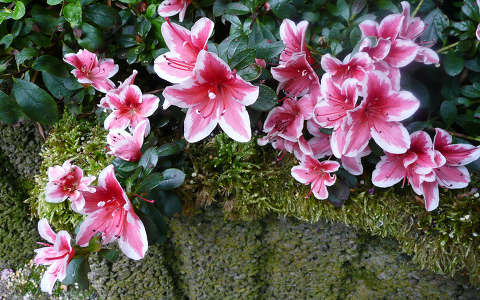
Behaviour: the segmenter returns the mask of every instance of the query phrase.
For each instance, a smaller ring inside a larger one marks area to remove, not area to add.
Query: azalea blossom
[[[136,76],[139,73],[135,70],[133,70],[132,74],[125,80],[123,82],[119,82],[119,86],[118,87],[111,90],[108,92],[111,93],[116,94],[118,97],[129,85],[133,85],[135,80]],[[106,94],[101,100],[98,106],[99,107],[106,109],[113,109],[108,101],[108,97]]]
[[[344,58],[343,62],[334,57],[329,54],[323,55],[321,61],[321,65],[323,70],[327,73],[331,75],[334,81],[338,84],[340,84],[347,79],[351,78],[355,79],[359,82],[363,82],[366,73],[374,69],[373,61],[367,53],[359,52],[354,55],[348,55]]]
[[[159,77],[172,83],[179,83],[188,79],[193,76],[193,71],[198,55],[201,50],[207,50],[207,43],[213,31],[214,23],[205,17],[198,20],[192,27],[191,31],[179,25],[172,23],[168,20],[162,24],[161,31],[166,44],[170,51],[157,57],[154,63],[154,69]]]
[[[193,143],[201,140],[209,135],[218,123],[228,136],[239,142],[248,142],[251,137],[250,121],[248,113],[245,107],[254,103],[258,99],[259,88],[245,81],[215,54],[201,49],[194,70],[195,76],[179,84],[165,88],[163,95],[168,102],[179,107],[188,109],[184,123],[184,134],[187,141]]]
[[[138,86],[134,85],[127,85],[118,95],[116,92],[108,93],[107,96],[110,107],[113,110],[105,120],[104,125],[105,129],[109,130],[116,129],[135,128],[141,121],[146,121],[147,123],[145,134],[148,135],[150,128],[148,117],[154,113],[158,107],[159,99],[157,96],[150,94],[143,94]]]
[[[266,67],[266,61],[263,59],[261,59],[255,58],[255,63],[261,67],[263,69],[267,68]]]
[[[65,55],[64,60],[67,63],[75,67],[75,69],[71,72],[81,84],[90,84],[97,90],[105,93],[116,87],[113,82],[109,79],[118,72],[118,65],[114,63],[113,59],[107,59],[99,60],[95,54],[85,49],[79,51],[76,53],[70,53]]]
[[[434,170],[436,175],[437,181],[439,185],[445,188],[452,189],[464,188],[470,183],[470,175],[465,165],[466,165],[476,160],[480,157],[480,148],[467,144],[452,144],[452,137],[449,133],[442,129],[436,127],[436,134],[434,140],[434,149],[441,154],[444,163]]]
[[[317,199],[328,199],[328,193],[327,186],[332,186],[336,180],[336,174],[329,174],[338,171],[339,166],[338,162],[328,160],[320,162],[312,157],[310,156],[305,156],[299,166],[294,166],[291,170],[291,175],[299,182],[306,185],[311,185],[311,191]]]
[[[360,105],[347,113],[347,121],[344,129],[346,133],[345,138],[345,144],[343,148],[342,154],[352,157],[357,156],[366,146],[372,136],[375,141],[384,151],[397,154],[404,153],[410,148],[410,138],[406,128],[399,122],[406,119],[415,113],[419,106],[419,102],[414,95],[406,91],[396,91],[392,88],[390,80],[384,73],[377,71],[373,71],[368,73],[365,83],[364,99]]]
[[[146,128],[147,124],[146,121],[141,121],[135,128],[132,135],[126,131],[122,129],[114,129],[109,132],[107,138],[107,143],[110,150],[108,153],[126,161],[134,162],[139,161],[142,155],[141,148],[143,144],[145,133]]]
[[[85,206],[84,211],[87,215],[86,219],[81,223],[76,240],[78,245],[83,247],[87,245],[92,237],[97,233],[101,233],[102,240],[102,244],[107,244],[117,240],[119,247],[124,254],[131,259],[138,260],[143,258],[148,248],[148,244],[146,232],[143,223],[135,213],[134,209],[124,190],[116,179],[113,165],[108,165],[100,174],[98,178],[98,185],[93,193],[88,192],[84,193],[85,201]]]
[[[295,53],[285,64],[274,67],[271,68],[271,73],[274,79],[280,82],[277,89],[277,94],[282,90],[284,90],[286,94],[292,97],[300,97],[319,88],[319,80],[317,75],[308,62],[305,53]]]
[[[384,60],[393,67],[400,68],[405,66],[412,62],[416,58],[418,51],[418,45],[410,39],[401,39],[399,36],[404,20],[404,16],[400,14],[392,14],[385,17],[379,25],[376,21],[369,20],[363,21],[359,26],[364,39],[361,44],[360,51],[368,53],[373,60],[378,61]],[[367,37],[372,37],[376,38],[375,43]]]
[[[173,16],[177,14],[179,14],[179,22],[183,22],[186,11],[188,6],[192,1],[193,0],[165,0],[159,5],[158,10],[158,14],[163,17],[168,17]]]
[[[394,185],[402,180],[405,182],[407,178],[415,193],[419,195],[423,195],[425,200],[425,208],[429,211],[433,210],[438,206],[439,196],[434,169],[440,166],[445,161],[434,151],[432,141],[429,135],[423,131],[418,131],[411,134],[411,145],[407,152],[402,154],[394,154],[387,152],[381,158],[372,174],[372,181],[375,186],[382,187],[389,187]]]
[[[75,250],[70,243],[71,238],[68,232],[62,230],[56,234],[49,225],[46,219],[41,219],[38,223],[38,229],[40,236],[49,243],[38,243],[40,244],[46,246],[35,250],[36,255],[33,262],[38,265],[45,265],[49,266],[43,276],[40,285],[42,291],[47,292],[51,294],[55,283],[57,280],[61,281],[65,279],[66,275],[66,271],[68,264],[75,254]]]
[[[298,53],[305,54],[307,62],[314,65],[315,61],[306,46],[305,40],[305,36],[308,25],[308,21],[300,21],[297,25],[292,21],[288,19],[284,19],[280,27],[280,36],[285,46],[285,48],[282,52],[280,56],[280,64],[286,64],[290,60],[293,55]]]
[[[77,212],[83,211],[84,202],[83,192],[90,191],[94,191],[94,188],[89,185],[95,180],[95,176],[84,177],[83,170],[77,166],[71,164],[70,159],[64,162],[62,166],[58,165],[48,168],[47,174],[49,180],[46,186],[45,198],[46,202],[55,203],[59,203],[65,201],[68,197],[71,202],[72,209]]]
[[[476,39],[480,41],[480,23],[477,27],[476,32],[476,36],[478,38]],[[479,6],[479,11],[480,9],[480,0],[478,0],[476,1],[478,8]]]

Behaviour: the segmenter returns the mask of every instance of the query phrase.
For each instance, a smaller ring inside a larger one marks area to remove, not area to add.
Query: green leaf
[[[347,21],[349,20],[350,16],[350,8],[348,4],[345,0],[337,0],[337,12],[339,16],[340,16]]]
[[[14,36],[11,34],[7,34],[3,36],[0,40],[0,44],[2,44],[6,47],[4,48],[9,48],[14,39]]]
[[[147,174],[157,165],[158,161],[158,155],[157,150],[153,147],[151,147],[144,152],[138,164],[140,166],[144,168]]]
[[[140,208],[139,216],[144,224],[149,242],[150,243],[161,243],[166,240],[167,230],[167,226],[161,214],[157,208],[153,205],[143,204]]]
[[[33,83],[23,80],[18,79],[14,81],[13,94],[18,104],[26,115],[33,120],[39,122],[44,125],[52,124],[58,120],[58,111],[56,102],[53,99],[48,93]]]
[[[0,91],[0,121],[5,123],[8,124],[12,124],[18,121],[21,116],[21,112],[19,107],[17,103],[6,94],[2,91]]]
[[[63,15],[68,22],[69,22],[72,27],[77,27],[81,25],[82,23],[82,8],[81,4],[79,0],[77,0],[69,3],[63,7]]]
[[[220,16],[224,14],[227,8],[227,4],[225,0],[216,0],[213,5],[213,13],[214,17]]]
[[[259,88],[259,96],[255,103],[247,107],[260,111],[265,111],[263,112],[270,111],[277,103],[277,99],[278,101],[277,95],[274,90],[267,86],[260,83]]]
[[[181,170],[173,168],[171,168],[163,171],[162,176],[162,180],[158,186],[158,188],[162,189],[163,190],[169,190],[174,189],[182,185],[184,181],[185,177],[185,175]]]
[[[68,77],[69,75],[68,69],[65,63],[59,60],[59,59],[49,55],[43,55],[35,60],[33,64],[33,69],[38,70],[36,71],[46,72],[52,75],[54,75],[60,77]]]
[[[343,180],[337,179],[336,183],[332,186],[328,188],[328,201],[332,203],[335,207],[341,207],[348,198],[350,193],[350,189],[348,185]]]
[[[137,189],[138,192],[148,192],[150,191],[159,185],[163,178],[161,174],[156,172],[151,174],[144,178],[138,186]]]
[[[236,52],[230,62],[230,66],[233,71],[233,69],[240,70],[248,66],[249,64],[254,62],[255,58],[256,50],[254,49],[247,49],[243,50],[238,52],[239,53]]]
[[[70,97],[73,93],[74,92],[67,89],[66,89],[64,84],[65,78],[56,76],[48,73],[46,72],[42,72],[42,79],[44,84],[47,88],[50,93],[57,99],[64,99],[62,98]]]
[[[184,146],[184,144],[182,145],[179,140],[179,142],[175,143],[164,144],[159,147],[156,149],[158,158],[159,157],[164,157],[174,155],[179,153],[183,150]]]
[[[289,2],[291,1],[285,0],[270,0],[269,3],[272,11],[277,17],[282,19],[287,18],[292,18],[292,14],[295,14],[297,10],[296,9],[294,5]]]
[[[57,30],[58,27],[64,22],[64,18],[60,17],[54,16],[55,12],[53,10],[49,10],[45,8],[38,5],[34,5],[30,12],[36,25],[40,27],[42,34],[50,35]],[[41,33],[35,32],[39,34]]]
[[[256,58],[265,59],[267,59],[278,56],[283,50],[285,46],[282,41],[272,42],[269,43],[267,40],[263,40],[262,42],[255,46],[256,54]]]
[[[19,1],[15,1],[15,8],[13,12],[12,17],[14,20],[18,20],[22,18],[25,14],[25,4],[21,1],[17,0]]]
[[[32,48],[25,48],[15,55],[15,58],[17,66],[18,67],[26,61],[29,60],[38,55],[38,53],[36,49]]]
[[[440,9],[436,8],[429,13],[424,19],[426,29],[422,35],[420,39],[426,41],[433,42],[431,43],[436,43],[438,39],[443,37],[443,32],[445,28],[449,26],[449,21],[447,17],[443,13]]]
[[[468,86],[463,86],[461,89],[461,94],[466,97],[471,98],[480,98],[480,89],[479,89],[472,85],[466,85]]]
[[[50,5],[57,5],[63,2],[63,0],[47,0],[47,4]]]
[[[241,15],[248,14],[250,11],[248,7],[238,2],[228,3],[224,12],[224,13],[234,15]]]
[[[453,101],[443,101],[440,107],[440,114],[442,118],[447,125],[448,126],[452,125],[457,117],[457,110],[456,103]]]
[[[137,22],[137,30],[138,34],[142,37],[146,37],[149,32],[151,29],[152,25],[150,21],[146,18],[142,16],[142,17],[138,18],[142,21]]]
[[[78,283],[80,289],[85,289],[89,287],[88,279],[87,274],[88,276],[88,269],[89,269],[87,260],[84,256],[80,256],[72,259],[68,264],[66,271],[66,278],[61,282],[65,285],[71,285],[75,283]]]
[[[444,57],[443,62],[443,66],[446,73],[451,76],[455,76],[459,75],[462,71],[464,67],[464,58],[457,54],[449,54]]]
[[[162,207],[162,212],[166,215],[170,217],[176,214],[181,214],[182,208],[181,202],[179,198],[175,193],[171,192],[164,192],[164,196],[158,204]]]
[[[252,81],[258,78],[262,73],[262,69],[259,65],[255,64],[250,64],[249,66],[243,69],[238,71],[237,74],[242,77],[242,79],[246,80],[247,81]]]
[[[99,255],[106,259],[108,261],[112,263],[114,263],[117,259],[119,255],[119,254],[118,250],[114,249],[103,249],[99,251]]]
[[[82,38],[77,39],[78,43],[81,47],[85,48],[91,51],[95,51],[103,47],[103,43],[104,43],[102,32],[95,27],[87,23],[83,23],[81,27],[82,34]]]
[[[87,19],[90,22],[96,25],[101,28],[105,29],[120,25],[121,23],[121,19],[119,14],[117,10],[113,8],[103,4],[94,4],[88,6],[85,10],[85,15]]]

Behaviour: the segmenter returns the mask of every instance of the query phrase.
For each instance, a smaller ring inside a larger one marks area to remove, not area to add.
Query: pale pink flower
[[[117,240],[119,247],[124,254],[131,259],[138,260],[143,258],[148,248],[148,244],[146,232],[143,223],[135,213],[134,209],[124,190],[116,179],[113,165],[109,165],[99,174],[98,185],[94,193],[88,192],[84,193],[85,201],[85,206],[84,210],[87,215],[86,219],[81,223],[76,240],[78,245],[82,246],[86,246],[95,234],[101,233],[102,244],[107,244]]]
[[[261,68],[265,69],[266,67],[266,61],[263,59],[261,59],[255,58],[255,63],[261,67]]]
[[[119,82],[119,86],[109,91],[108,93],[112,93],[118,96],[130,85],[133,85],[134,83],[135,78],[138,73],[136,70],[133,70],[132,74],[124,81],[123,82]],[[98,106],[105,109],[113,109],[108,101],[108,97],[106,94],[101,100],[99,105]]]
[[[347,113],[345,144],[343,148],[342,154],[352,157],[358,155],[366,146],[372,136],[379,146],[387,152],[399,154],[404,153],[410,148],[410,138],[406,128],[399,122],[413,115],[419,106],[419,102],[414,95],[406,91],[396,91],[392,88],[390,80],[384,73],[377,71],[373,71],[368,73],[365,83],[364,98],[360,105]]]
[[[300,21],[297,25],[292,21],[288,19],[284,19],[280,27],[280,36],[285,46],[285,48],[282,52],[280,56],[280,65],[285,64],[291,59],[294,54],[305,54],[307,62],[310,64],[314,64],[315,62],[309,51],[305,42],[305,36],[308,25],[308,21]]]
[[[146,127],[147,126],[146,121],[142,121],[137,125],[133,131],[133,135],[122,129],[114,129],[109,132],[107,138],[107,143],[110,150],[108,153],[117,157],[123,160],[134,162],[139,161],[142,155],[141,148],[143,144]]]
[[[401,39],[399,36],[403,24],[404,16],[400,14],[392,14],[385,17],[379,25],[376,21],[369,20],[363,21],[359,26],[364,39],[361,44],[360,51],[368,53],[373,60],[377,61],[384,60],[392,66],[398,68],[406,66],[416,58],[419,46],[414,42],[408,39]],[[376,45],[372,44],[372,40],[366,37],[376,37]]]
[[[186,11],[188,6],[192,1],[193,0],[165,0],[159,5],[158,10],[158,14],[163,17],[168,17],[173,16],[177,14],[179,14],[179,22],[183,22]]]
[[[49,243],[38,243],[47,247],[36,249],[35,250],[36,255],[33,262],[38,265],[45,265],[49,266],[43,276],[40,285],[42,291],[47,292],[51,294],[55,283],[57,280],[61,281],[65,279],[66,275],[66,271],[68,264],[75,254],[75,250],[70,243],[71,238],[68,232],[62,230],[56,234],[49,225],[46,219],[41,219],[38,223],[38,229],[40,236]]]
[[[72,70],[72,74],[76,77],[79,82],[83,84],[90,84],[97,90],[105,93],[116,87],[113,82],[109,79],[118,72],[118,65],[114,63],[113,59],[109,59],[99,60],[95,54],[85,49],[79,51],[76,53],[70,53],[65,55],[64,60],[67,63],[75,67],[77,69]]]
[[[161,31],[166,44],[170,51],[157,57],[154,63],[154,69],[159,77],[172,83],[179,83],[185,81],[193,76],[193,71],[198,55],[201,50],[207,50],[207,42],[213,31],[214,23],[205,17],[198,20],[192,27],[191,31],[177,24],[172,23],[168,21],[162,24]]]
[[[418,131],[411,134],[411,145],[407,152],[402,154],[394,154],[385,152],[372,174],[372,181],[375,186],[382,187],[389,187],[394,185],[403,179],[404,183],[407,178],[415,193],[424,196],[425,206],[428,211],[434,210],[438,206],[439,196],[434,170],[441,164],[442,157],[437,154],[434,150],[432,141],[429,135],[423,131]]]
[[[340,166],[337,162],[328,160],[320,162],[312,157],[310,156],[305,156],[298,167],[297,165],[291,169],[291,175],[299,182],[306,185],[311,185],[311,191],[317,199],[328,199],[328,193],[327,186],[332,186],[336,180],[336,174],[331,175],[330,173],[336,172]]]
[[[110,108],[113,110],[105,120],[104,125],[105,129],[109,130],[116,129],[124,129],[128,127],[132,129],[136,127],[141,121],[146,121],[147,125],[145,134],[148,135],[150,128],[148,117],[154,113],[158,107],[159,99],[157,96],[150,94],[143,94],[138,86],[134,85],[127,85],[118,95],[116,92],[108,93],[107,95]]]
[[[292,97],[297,97],[302,96],[319,88],[319,80],[317,75],[308,62],[305,53],[294,53],[287,63],[271,68],[271,73],[274,79],[280,82],[277,89],[277,93],[283,90],[288,95]]]
[[[218,124],[229,137],[240,142],[248,142],[251,137],[250,119],[245,107],[254,103],[258,99],[259,88],[245,81],[215,54],[201,49],[194,70],[195,76],[179,84],[165,88],[163,95],[167,101],[173,105],[183,108],[188,108],[184,124],[184,134],[187,141],[193,143],[201,140],[209,135]]]
[[[347,79],[351,78],[355,79],[359,82],[363,82],[365,75],[368,71],[374,70],[374,66],[372,60],[368,54],[363,52],[359,52],[352,56],[348,55],[344,58],[343,62],[334,57],[329,54],[323,55],[321,61],[321,65],[323,70],[327,73],[331,75],[334,81],[338,84],[340,84]]]
[[[83,170],[77,166],[70,163],[70,160],[66,160],[62,166],[58,165],[57,166],[49,167],[47,172],[49,181],[46,186],[45,198],[46,202],[55,203],[59,203],[65,201],[68,197],[71,202],[71,206],[74,211],[78,212],[82,211],[84,204],[83,192],[95,190],[89,185],[95,180],[95,176],[84,177]]]

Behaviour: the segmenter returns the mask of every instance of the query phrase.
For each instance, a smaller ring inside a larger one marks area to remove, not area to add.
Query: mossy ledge
[[[472,174],[472,183],[467,189],[455,190],[440,190],[441,198],[439,209],[429,213],[419,203],[419,199],[409,188],[374,189],[368,176],[364,176],[359,187],[353,190],[345,205],[339,208],[335,207],[328,202],[318,200],[313,197],[306,198],[309,188],[295,181],[290,174],[291,167],[296,164],[295,158],[288,155],[278,163],[275,151],[268,147],[259,147],[254,139],[248,143],[236,143],[223,134],[219,134],[213,139],[207,142],[189,145],[187,152],[193,164],[193,175],[188,177],[186,187],[195,197],[197,204],[206,204],[216,201],[223,205],[226,216],[231,219],[246,220],[258,219],[273,213],[284,216],[290,216],[302,221],[314,223],[323,220],[331,222],[340,222],[363,230],[374,235],[396,239],[404,252],[413,256],[413,260],[423,268],[439,273],[449,275],[462,274],[467,275],[473,285],[480,286],[480,213],[480,201],[477,194],[472,191],[472,187],[477,187],[480,180],[478,174]],[[186,207],[193,207],[187,203]]]

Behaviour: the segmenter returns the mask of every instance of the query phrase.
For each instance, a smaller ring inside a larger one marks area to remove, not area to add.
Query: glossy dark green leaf
[[[169,190],[174,189],[182,185],[184,181],[185,177],[185,175],[181,170],[173,168],[169,168],[171,169],[164,170],[162,173],[162,180],[158,186],[159,189],[165,190]]]
[[[436,43],[438,39],[442,39],[443,35],[443,31],[449,26],[449,21],[447,17],[443,13],[440,9],[436,8],[429,13],[423,20],[425,22],[426,28],[420,39],[426,41],[433,42],[431,43]]]
[[[35,23],[41,30],[42,34],[50,35],[57,30],[57,29],[64,21],[64,17],[58,17],[54,10],[49,10],[45,8],[38,5],[34,5],[30,12]]]
[[[262,69],[259,65],[255,64],[250,64],[250,65],[243,69],[238,71],[237,74],[242,77],[245,81],[251,81],[255,80],[260,77],[262,73]]]
[[[86,7],[85,11],[85,15],[88,21],[96,25],[101,28],[105,29],[120,25],[121,21],[120,17],[117,10],[104,4],[93,4]]]
[[[17,0],[16,2],[15,0],[15,7],[12,15],[12,19],[17,20],[21,19],[25,14],[25,5],[21,0]]]
[[[80,1],[81,0],[76,0],[71,2],[70,2],[66,5],[63,8],[63,15],[67,21],[71,24],[72,27],[76,27],[82,24],[82,7]]]
[[[77,39],[78,43],[81,47],[85,48],[91,51],[95,51],[103,47],[104,39],[101,31],[95,27],[87,23],[84,23],[81,25],[82,37]]]
[[[50,5],[57,5],[63,2],[63,0],[47,0],[47,4]]]
[[[457,116],[457,110],[456,103],[453,101],[443,101],[440,107],[440,114],[445,123],[449,126],[454,123]]]
[[[119,254],[118,250],[114,249],[103,249],[99,251],[99,254],[108,261],[112,263],[114,263],[117,259],[119,255]]]
[[[277,17],[282,19],[287,18],[292,18],[292,14],[295,14],[297,10],[296,9],[294,5],[287,0],[270,0],[269,3],[272,11]]]
[[[180,143],[183,141],[178,141],[180,142],[174,143],[164,144],[159,147],[156,149],[158,158],[159,157],[164,157],[174,155],[179,153],[183,150],[184,146],[184,143]]]
[[[60,99],[71,96],[74,92],[65,88],[64,82],[65,78],[56,76],[46,72],[42,72],[42,78],[43,82],[47,89],[56,99]]]
[[[332,186],[328,188],[328,201],[332,203],[333,205],[337,207],[341,207],[348,198],[350,194],[350,189],[348,185],[343,180],[337,179],[336,183]]]
[[[266,85],[260,84],[259,87],[259,96],[256,102],[248,107],[259,111],[263,111],[265,112],[269,111],[276,105],[278,100],[276,92],[272,89]]]
[[[479,89],[472,85],[466,85],[468,86],[463,86],[461,89],[461,94],[466,97],[471,98],[480,98],[480,89]]]
[[[15,58],[17,66],[19,66],[25,62],[31,59],[37,55],[38,55],[38,51],[34,48],[25,48],[18,52],[19,53],[15,54]]]
[[[0,122],[2,122],[8,124],[12,124],[18,121],[21,116],[21,112],[19,107],[17,103],[6,94],[2,91],[0,91]]]
[[[159,173],[154,172],[150,174],[142,179],[140,183],[137,188],[137,192],[148,192],[150,191],[159,185],[163,179],[163,176]]]
[[[167,230],[167,226],[161,214],[157,208],[152,204],[142,203],[140,210],[139,216],[141,219],[145,227],[149,243],[161,243],[166,240]]]
[[[462,71],[464,67],[464,58],[457,54],[450,54],[445,56],[442,62],[444,69],[447,74],[451,76],[455,76],[459,75]]]
[[[66,77],[70,76],[68,71],[67,66],[64,62],[57,58],[49,55],[43,55],[36,59],[33,64],[33,69],[38,70],[36,71],[46,72],[52,75],[54,75],[60,77]]]
[[[4,48],[9,48],[12,43],[14,39],[14,36],[11,34],[5,34],[0,40],[0,44],[4,45],[6,47]]]
[[[234,54],[234,55],[230,61],[230,66],[233,71],[233,69],[240,70],[248,66],[249,64],[254,63],[255,57],[256,52],[255,49],[246,49]]]
[[[13,90],[13,94],[18,104],[24,113],[30,118],[35,121],[37,121],[44,125],[52,124],[58,120],[58,111],[56,102],[53,99],[48,93],[33,83],[23,80],[17,79],[14,83]]]
[[[138,165],[142,167],[146,170],[150,170],[154,168],[157,164],[158,160],[158,155],[157,151],[158,150],[153,147],[148,149],[143,153]]]
[[[278,56],[283,50],[285,46],[282,41],[272,42],[268,42],[267,40],[263,40],[262,42],[255,46],[256,54],[256,58],[267,59]]]
[[[182,205],[180,200],[178,196],[175,193],[166,191],[162,200],[158,203],[161,205],[163,213],[168,216],[170,217],[176,214],[181,214],[182,209]]]
[[[87,259],[83,256],[79,256],[72,259],[68,264],[66,271],[66,278],[61,282],[65,285],[71,285],[77,282],[80,289],[85,289],[89,287],[88,276],[87,278],[89,268]]]
[[[224,12],[224,13],[234,15],[242,15],[247,14],[250,12],[249,8],[241,3],[238,2],[228,3]]]

